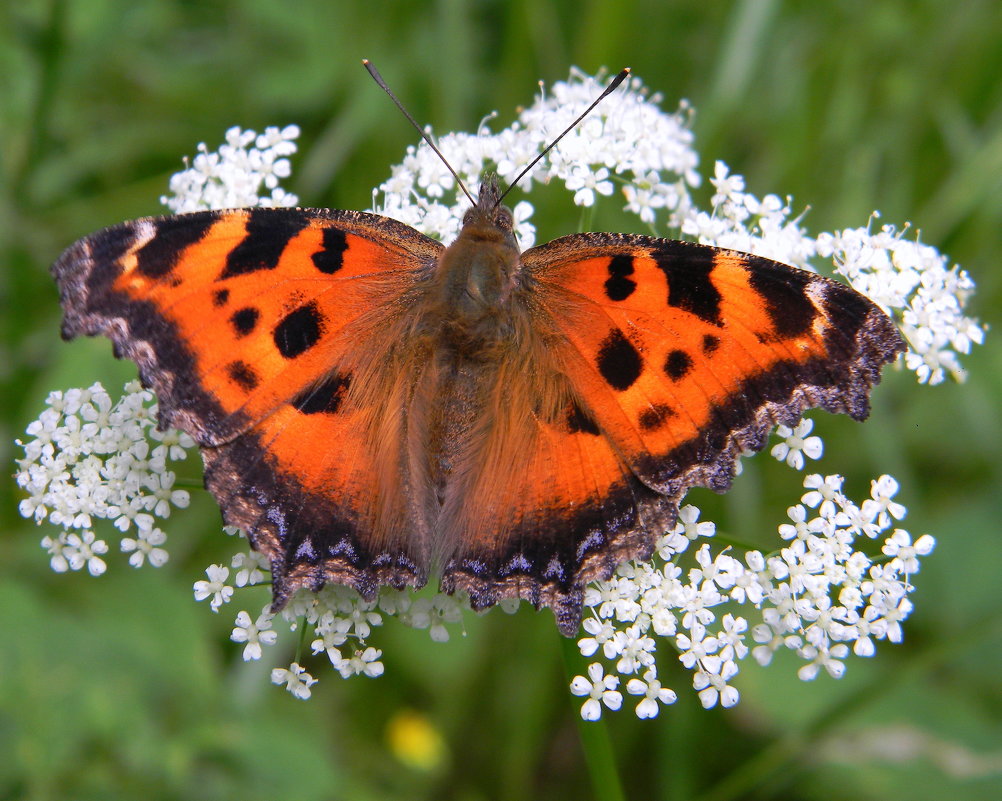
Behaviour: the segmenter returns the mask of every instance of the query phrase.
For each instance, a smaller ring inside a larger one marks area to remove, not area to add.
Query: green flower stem
[[[307,621],[305,617],[300,617],[298,624],[299,634],[294,661],[298,664],[302,665],[302,658],[304,645],[306,644],[307,634]]]

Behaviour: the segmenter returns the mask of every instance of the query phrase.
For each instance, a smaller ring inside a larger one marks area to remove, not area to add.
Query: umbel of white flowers
[[[653,717],[677,695],[659,682],[654,652],[669,647],[693,674],[693,686],[704,706],[732,706],[739,698],[733,680],[747,655],[766,665],[779,648],[792,650],[804,661],[798,677],[842,676],[848,655],[873,656],[877,640],[901,641],[901,623],[911,610],[912,576],[935,545],[928,534],[915,538],[895,524],[906,512],[895,500],[898,483],[888,475],[872,480],[870,497],[858,505],[844,495],[839,475],[808,474],[800,501],[789,508],[773,553],[712,547],[715,528],[693,505],[682,508],[676,528],[661,537],[654,560],[623,564],[612,579],[589,586],[580,652],[593,660],[569,688],[584,699],[580,714],[590,721],[622,705],[624,684],[639,717]],[[965,376],[958,357],[983,340],[984,330],[964,312],[974,286],[969,276],[932,247],[910,240],[892,226],[855,228],[811,237],[792,213],[792,199],[746,193],[744,179],[716,161],[710,210],[700,210],[689,192],[701,182],[687,104],[669,114],[633,77],[534,167],[518,186],[527,193],[540,184],[564,185],[578,206],[592,206],[619,187],[625,206],[655,233],[680,233],[701,242],[751,252],[809,269],[824,261],[895,319],[909,344],[903,363],[925,385]],[[49,394],[45,411],[28,427],[16,479],[27,495],[19,508],[25,517],[56,526],[58,532],[42,539],[54,569],[104,573],[109,545],[98,536],[96,520],[107,520],[123,534],[119,545],[133,567],[166,563],[166,535],[159,523],[188,504],[188,493],[175,489],[170,463],[184,458],[194,444],[183,432],[157,432],[155,400],[133,382],[117,402],[99,385]],[[334,585],[316,593],[299,592],[279,615],[239,610],[232,635],[247,660],[259,659],[278,640],[277,621],[293,632],[306,625],[313,655],[324,654],[342,677],[382,674],[381,651],[369,643],[386,618],[429,631],[432,639],[443,643],[463,620],[464,599],[428,592],[416,595],[385,588],[372,603]],[[232,127],[217,152],[200,143],[188,168],[172,177],[164,203],[174,212],[241,206],[295,206],[299,200],[278,185],[289,174],[299,128],[291,126],[262,133]],[[488,167],[509,181],[599,93],[601,80],[573,71],[568,81],[556,83],[501,132],[453,133],[438,138],[439,147],[465,181],[474,185]],[[441,162],[424,143],[411,148],[373,195],[373,208],[445,241],[455,236],[468,203]],[[244,546],[227,565],[211,565],[193,591],[216,612],[245,588],[268,581],[268,564]],[[798,470],[823,452],[821,440],[807,419],[793,429],[779,427],[772,456]],[[272,680],[299,698],[308,698],[316,680],[297,660],[272,672]],[[533,206],[524,200],[514,205],[516,231],[523,248],[534,242]],[[858,538],[880,542],[881,557],[871,557],[854,546]]]

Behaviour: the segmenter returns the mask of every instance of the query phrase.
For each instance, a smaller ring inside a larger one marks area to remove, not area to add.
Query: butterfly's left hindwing
[[[70,247],[53,267],[65,312],[63,336],[104,334],[112,339],[117,354],[137,362],[142,379],[158,395],[161,422],[187,431],[203,448],[207,485],[220,502],[226,521],[246,529],[254,546],[272,558],[276,597],[280,603],[294,588],[341,580],[370,596],[378,583],[422,583],[421,542],[373,541],[371,497],[379,473],[396,469],[401,456],[390,448],[374,456],[370,432],[386,422],[379,418],[395,391],[403,392],[410,379],[406,368],[391,376],[391,351],[406,340],[408,299],[433,269],[443,247],[401,223],[363,213],[296,209],[253,209],[190,214],[137,220],[96,233]],[[404,469],[397,477],[402,507],[407,505],[409,479]],[[372,398],[379,383],[379,403]]]

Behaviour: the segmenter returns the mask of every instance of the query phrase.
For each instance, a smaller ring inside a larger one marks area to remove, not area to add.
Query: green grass
[[[874,417],[861,436],[843,421],[824,421],[829,452],[821,468],[864,479],[889,471],[901,479],[909,531],[936,535],[939,547],[922,569],[904,645],[880,648],[876,660],[850,660],[847,678],[801,684],[792,662],[742,670],[738,708],[703,712],[689,689],[690,677],[665,657],[662,673],[681,698],[652,723],[622,713],[583,735],[567,682],[566,656],[549,614],[493,615],[468,622],[468,635],[443,646],[392,625],[380,634],[388,673],[378,680],[339,681],[322,668],[313,700],[305,704],[270,686],[264,666],[244,664],[228,638],[232,614],[213,615],[191,601],[190,586],[205,565],[229,552],[213,502],[204,492],[171,528],[172,560],[164,571],[130,571],[111,554],[112,570],[100,579],[53,575],[38,544],[43,532],[19,518],[14,483],[0,482],[0,609],[0,799],[495,799],[616,797],[676,799],[997,798],[1002,784],[1002,629],[997,573],[1002,563],[1002,352],[990,331],[987,345],[968,357],[969,383],[918,389],[907,374],[890,376],[876,393]],[[157,212],[167,179],[199,140],[216,146],[227,127],[297,123],[304,129],[290,187],[306,205],[361,208],[415,135],[358,64],[370,57],[416,117],[440,131],[471,130],[494,108],[504,125],[543,81],[562,79],[572,63],[588,71],[629,65],[671,108],[684,96],[698,109],[694,127],[706,175],[718,157],[746,176],[750,192],[793,194],[812,232],[863,225],[874,208],[889,222],[912,221],[923,237],[969,269],[979,286],[973,312],[997,328],[1002,316],[1002,186],[1002,7],[997,0],[701,4],[578,2],[277,3],[260,0],[201,3],[50,0],[4,5],[0,13],[0,454],[11,473],[15,438],[40,411],[47,391],[101,380],[115,390],[134,370],[112,359],[106,342],[60,342],[58,302],[46,268],[76,237],[120,220]],[[713,518],[762,533],[796,494],[796,477],[753,459],[753,468],[722,501],[698,493]],[[387,749],[386,726],[403,710],[419,711],[444,739],[446,760],[428,772],[405,766]],[[892,734],[915,745],[900,762],[880,756],[865,738]],[[575,208],[539,224],[543,239],[575,228]],[[943,760],[952,750],[972,758],[968,776]]]

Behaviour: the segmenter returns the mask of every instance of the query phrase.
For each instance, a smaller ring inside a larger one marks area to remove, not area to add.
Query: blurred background
[[[814,415],[828,450],[818,470],[847,474],[849,493],[861,501],[872,478],[889,471],[901,481],[909,531],[938,538],[936,553],[924,561],[903,646],[880,645],[876,660],[850,659],[845,679],[800,683],[793,658],[762,671],[746,659],[737,683],[743,699],[734,709],[704,712],[670,652],[662,652],[661,676],[680,696],[656,721],[638,721],[628,708],[580,735],[579,704],[566,687],[587,661],[566,654],[549,613],[489,614],[443,646],[391,622],[376,634],[387,675],[342,681],[318,659],[307,663],[321,681],[306,704],[268,683],[269,664],[245,664],[229,635],[235,610],[215,615],[191,599],[191,583],[232,552],[211,497],[195,490],[191,510],[170,520],[171,560],[164,569],[134,571],[114,552],[106,576],[54,575],[38,542],[46,532],[19,518],[14,482],[0,482],[0,799],[496,799],[613,797],[612,785],[589,780],[588,741],[608,737],[627,797],[676,799],[997,798],[1002,794],[1002,466],[1002,352],[992,331],[967,359],[969,382],[917,388],[912,374],[886,374],[868,425]],[[416,117],[439,132],[471,130],[493,109],[502,128],[545,82],[565,79],[572,64],[590,73],[629,65],[672,111],[684,97],[697,109],[693,127],[705,178],[718,158],[746,176],[748,192],[792,194],[811,232],[864,225],[875,208],[886,222],[912,222],[931,243],[969,270],[980,287],[971,311],[996,328],[1002,317],[1002,6],[997,0],[695,3],[512,0],[369,2],[26,0],[0,6],[0,457],[12,474],[16,438],[41,411],[46,392],[102,381],[115,395],[135,368],[113,360],[107,341],[60,342],[58,301],[47,267],[75,238],[116,221],[159,212],[169,177],[201,140],[216,148],[228,127],[302,126],[289,189],[306,205],[362,209],[416,135],[358,63],[370,58]],[[800,492],[800,475],[759,456],[723,499],[698,490],[689,497],[727,532],[767,544]],[[540,242],[574,229],[578,216],[567,195],[536,216]],[[593,220],[596,229],[641,230],[607,201]],[[271,659],[288,664],[294,644],[288,636]]]

